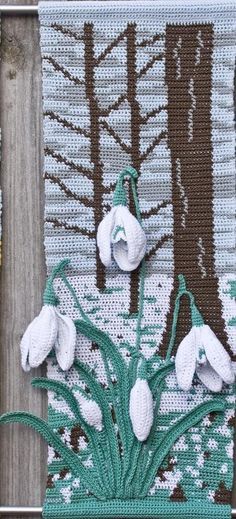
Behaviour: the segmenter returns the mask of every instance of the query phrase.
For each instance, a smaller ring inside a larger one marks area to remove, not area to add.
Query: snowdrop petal
[[[38,317],[36,317],[28,326],[23,336],[20,344],[21,356],[21,365],[24,371],[26,372],[30,371],[31,367],[29,364],[29,352],[31,341],[31,329],[33,328]]]
[[[138,378],[135,383],[135,384],[131,390],[130,395],[129,413],[134,433],[136,437],[139,441],[145,441],[149,435],[152,426],[153,420],[153,400],[151,391],[148,384],[147,380],[142,379]]]
[[[102,414],[101,410],[99,406],[94,400],[88,399],[87,399],[81,395],[78,396],[79,400],[80,410],[83,417],[87,424],[95,428],[98,432],[102,431],[103,427],[102,418]]]
[[[110,265],[111,261],[111,236],[115,221],[115,217],[116,207],[113,207],[110,212],[106,215],[100,223],[98,227],[97,236],[97,246],[98,244],[100,258],[102,262],[106,267]]]
[[[57,334],[57,321],[54,307],[50,305],[44,305],[38,317],[36,317],[30,325],[29,332],[25,332],[26,339],[28,342],[29,352],[28,361],[30,367],[35,368],[42,364],[54,346],[56,340]],[[22,340],[25,340],[24,336]]]
[[[121,240],[120,241],[114,244],[113,247],[113,252],[114,258],[116,262],[121,270],[126,272],[130,272],[137,268],[140,262],[139,260],[135,263],[131,263],[128,259],[128,251],[127,244],[125,241]]]
[[[130,263],[138,263],[139,264],[142,260],[145,254],[146,248],[146,236],[140,224],[136,218],[131,214],[127,207],[124,207],[122,212],[123,222],[124,227],[127,240],[128,252],[128,259]]]
[[[113,254],[116,261],[121,270],[127,271],[129,272],[136,269],[144,257],[146,249],[146,236],[141,226],[138,221],[130,212],[126,206],[118,206],[115,221],[115,227],[113,233],[117,228],[116,238],[113,237]],[[117,238],[120,238],[119,242]]]
[[[215,371],[207,361],[206,365],[202,365],[197,367],[196,372],[197,373],[198,377],[201,381],[210,391],[215,392],[220,392],[222,388],[222,380],[221,378]]]
[[[182,390],[187,391],[191,388],[193,378],[196,366],[196,346],[195,331],[193,327],[188,334],[184,338],[181,342],[178,348],[176,355],[175,362],[176,374],[178,385]]]
[[[60,313],[57,309],[56,311],[58,330],[57,338],[55,344],[55,351],[57,360],[59,365],[63,371],[69,370],[72,365],[74,361],[76,341],[76,328],[74,323],[72,319],[65,315],[60,314]]]
[[[202,336],[202,341],[205,349],[207,358],[212,367],[225,383],[229,384],[233,383],[235,378],[230,357],[226,351],[223,346],[214,333],[208,325],[203,325],[201,334]]]

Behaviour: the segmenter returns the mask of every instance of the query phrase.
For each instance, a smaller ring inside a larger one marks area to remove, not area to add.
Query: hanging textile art
[[[26,371],[39,365],[47,358],[47,379],[33,379],[33,386],[49,391],[48,421],[21,412],[4,415],[1,422],[21,421],[35,428],[48,441],[48,476],[44,515],[46,519],[75,518],[172,518],[230,518],[233,469],[233,440],[235,417],[234,361],[236,356],[235,195],[235,151],[233,93],[236,22],[235,4],[232,0],[96,1],[42,2],[39,7],[43,74],[45,163],[44,168],[46,198],[45,217],[45,245],[48,274],[42,311],[29,326],[21,342],[22,366]]]

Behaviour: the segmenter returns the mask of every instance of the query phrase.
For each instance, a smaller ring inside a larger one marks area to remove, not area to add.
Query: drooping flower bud
[[[142,360],[138,368],[137,378],[135,383],[130,393],[130,397],[129,412],[134,434],[139,441],[143,442],[148,438],[153,422],[153,399],[151,391],[148,384],[146,370],[145,362],[146,361]]]
[[[102,431],[103,427],[102,418],[102,414],[101,410],[99,406],[95,401],[84,396],[80,394],[78,396],[80,410],[83,417],[87,424],[95,428],[98,432]]]

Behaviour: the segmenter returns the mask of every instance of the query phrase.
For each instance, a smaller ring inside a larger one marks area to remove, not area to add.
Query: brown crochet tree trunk
[[[141,121],[140,114],[140,107],[136,97],[137,83],[136,60],[136,24],[128,24],[127,29],[127,98],[130,105],[131,121],[131,157],[132,165],[140,174],[140,167],[141,163],[140,156],[140,125]],[[130,280],[130,313],[138,313],[139,276],[140,267],[139,267],[132,272],[131,271]],[[135,216],[135,208],[131,188],[130,191],[130,210]]]
[[[178,26],[168,25],[166,33],[166,81],[168,89],[168,144],[171,152],[172,174],[172,197],[174,221],[174,288],[171,295],[170,307],[167,318],[167,325],[159,353],[164,356],[166,352],[170,335],[173,316],[174,304],[178,287],[177,275],[181,273],[185,275],[188,288],[195,294],[196,301],[206,323],[210,325],[225,348],[229,351],[224,321],[222,315],[222,306],[218,292],[218,281],[216,276],[213,219],[213,165],[212,158],[211,125],[212,54],[214,33],[212,25],[205,25]],[[176,346],[190,329],[188,303],[185,299],[182,304],[177,330]]]
[[[102,209],[103,205],[103,195],[104,191],[103,184],[103,169],[100,157],[100,145],[99,108],[97,99],[95,93],[95,81],[94,77],[96,62],[94,52],[93,24],[85,22],[84,29],[85,61],[85,79],[86,97],[88,101],[90,114],[90,129],[91,151],[91,162],[94,166],[94,209],[95,231],[95,236],[97,233],[97,228],[103,217],[103,213]],[[96,246],[96,280],[97,288],[101,290],[105,288],[105,269],[100,260],[98,248]]]

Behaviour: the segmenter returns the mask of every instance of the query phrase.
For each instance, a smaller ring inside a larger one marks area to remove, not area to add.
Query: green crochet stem
[[[75,302],[76,307],[79,311],[82,318],[87,322],[91,323],[91,321],[84,311],[76,294],[75,290],[71,284],[68,280],[65,274],[65,268],[69,265],[70,261],[69,259],[65,259],[60,262],[53,270],[46,283],[43,299],[44,304],[48,304],[55,306],[59,305],[60,302],[53,285],[55,278],[59,276],[62,280],[70,292]]]
[[[127,206],[127,198],[123,183],[125,178],[127,177],[131,179],[131,181],[138,178],[138,174],[136,170],[134,168],[130,167],[126,167],[121,173],[119,176],[114,192],[113,199],[113,206],[124,205],[122,206]]]
[[[180,274],[178,277],[179,283],[179,287],[177,296],[175,301],[175,305],[174,309],[172,326],[171,335],[167,351],[166,358],[167,362],[170,359],[175,342],[176,338],[176,333],[177,325],[179,314],[181,297],[185,295],[189,298],[190,302],[191,318],[192,322],[192,326],[203,326],[204,322],[203,318],[196,305],[194,297],[191,291],[187,290],[186,281],[184,275]]]
[[[92,322],[84,311],[80,302],[76,294],[75,290],[71,284],[68,280],[66,276],[64,271],[60,271],[60,276],[66,286],[70,292],[74,300],[76,308],[78,309],[82,318],[83,319],[87,322],[89,323],[93,323]]]
[[[59,299],[56,293],[55,292],[53,285],[54,280],[59,274],[61,275],[64,271],[64,270],[68,265],[70,261],[69,259],[64,259],[55,267],[53,269],[51,274],[47,280],[45,289],[43,297],[43,301],[45,305],[49,305],[56,306],[59,304]]]
[[[155,398],[161,381],[167,377],[175,368],[175,363],[171,360],[167,362],[160,367],[153,374],[149,376],[149,386],[152,392],[154,398]]]
[[[130,374],[131,386],[135,381],[137,375],[136,370],[138,365],[138,361],[141,356],[140,352],[141,336],[141,325],[143,316],[144,298],[145,283],[146,273],[146,263],[144,258],[141,263],[140,276],[139,296],[138,309],[138,314],[136,326],[136,333],[135,352],[131,361],[130,370],[129,369]],[[137,193],[137,187],[136,182],[138,175],[131,178],[131,185],[133,197],[135,208],[136,216],[141,226],[142,223],[141,215]]]

